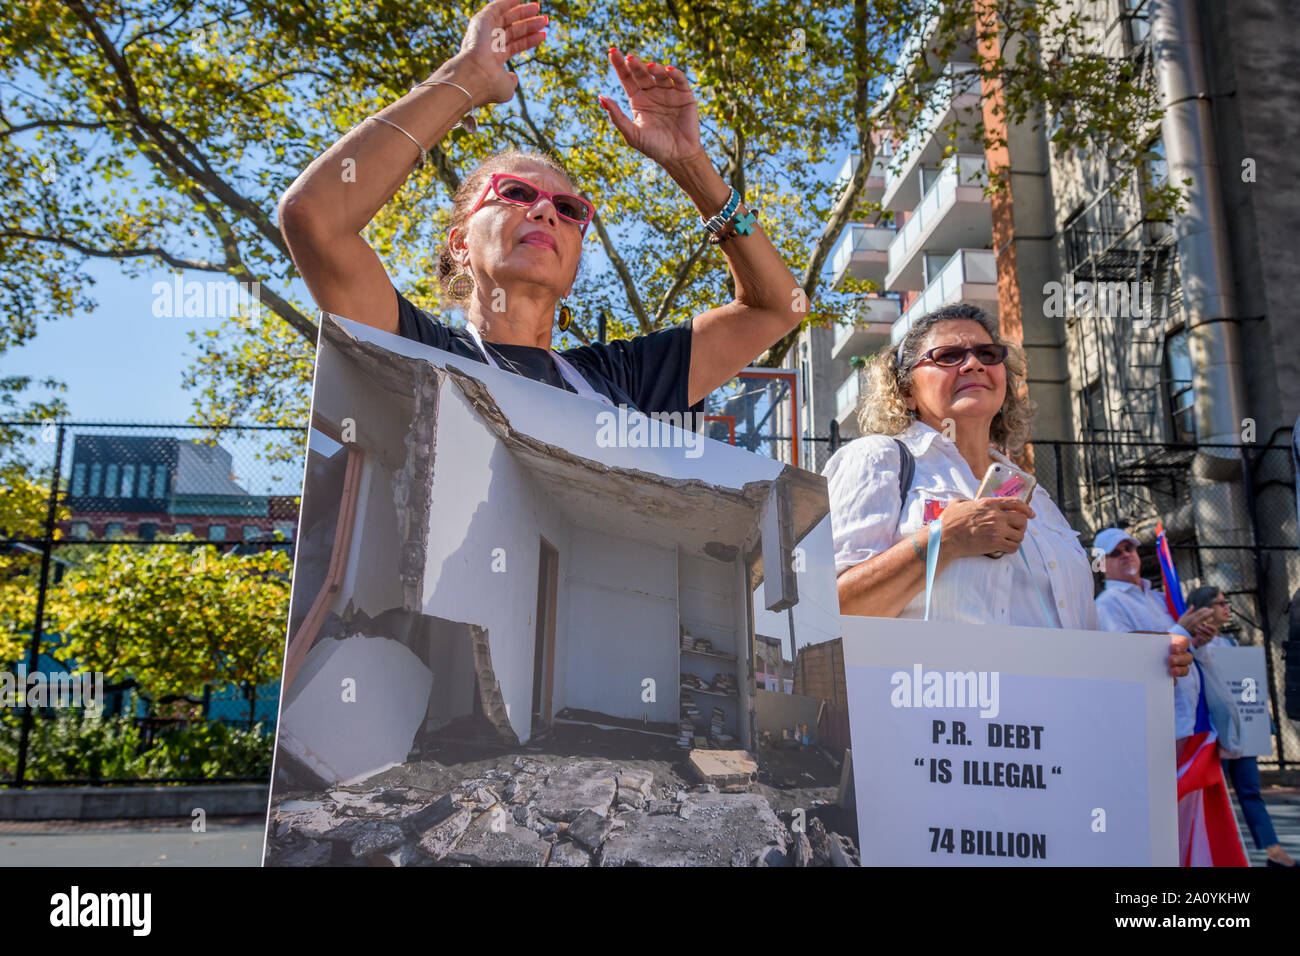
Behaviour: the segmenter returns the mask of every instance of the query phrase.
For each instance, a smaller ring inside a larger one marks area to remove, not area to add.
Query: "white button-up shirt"
[[[1153,590],[1149,580],[1143,578],[1141,586],[1125,581],[1106,579],[1103,591],[1096,598],[1098,617],[1101,629],[1118,632],[1151,631],[1179,634],[1190,638],[1190,634],[1174,620],[1165,604],[1164,594]],[[1191,667],[1186,677],[1178,678],[1175,687],[1175,724],[1176,738],[1190,736],[1194,731],[1196,711],[1200,690],[1199,674],[1195,667]]]
[[[980,482],[953,442],[918,420],[897,436],[871,435],[850,442],[832,456],[824,472],[828,480],[837,574],[865,561],[927,525],[936,512],[956,498],[974,498]],[[1077,536],[1041,485],[1030,499],[1036,518],[1029,520],[1021,549],[1029,565],[1014,551],[997,560],[981,555],[957,558],[936,573],[931,601],[931,619],[978,624],[1060,627],[1079,629],[1097,629],[1090,562]],[[900,506],[899,480],[900,458],[894,436],[903,442],[915,457],[915,475],[904,505]],[[925,597],[923,588],[897,616],[917,620],[924,617]],[[1013,466],[1009,459],[991,448],[994,460]]]

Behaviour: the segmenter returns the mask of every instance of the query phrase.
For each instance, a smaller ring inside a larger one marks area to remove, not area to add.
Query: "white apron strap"
[[[547,349],[548,353],[551,357],[560,375],[581,397],[597,401],[612,407],[613,403],[607,397],[593,389],[577,370],[565,359],[553,350]],[[492,367],[500,369],[499,365],[487,351],[478,329],[472,322],[466,322],[466,328],[488,364]]]

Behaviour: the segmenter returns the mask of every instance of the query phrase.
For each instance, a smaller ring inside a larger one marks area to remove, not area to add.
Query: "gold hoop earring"
[[[572,323],[573,318],[571,310],[566,303],[562,300],[559,311],[558,327],[561,332],[566,332]]]
[[[448,291],[455,299],[468,299],[475,290],[475,282],[472,276],[467,270],[453,277],[448,284]]]

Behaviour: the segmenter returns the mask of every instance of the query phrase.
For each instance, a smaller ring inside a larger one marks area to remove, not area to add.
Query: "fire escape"
[[[1168,221],[1149,216],[1142,192],[1149,182],[1136,174],[1126,182],[1115,180],[1064,226],[1064,249],[1067,284],[1067,328],[1079,378],[1084,384],[1076,411],[1087,444],[1080,459],[1081,515],[1094,529],[1110,525],[1136,527],[1159,513],[1168,518],[1187,504],[1186,476],[1193,449],[1167,446],[1168,380],[1165,352],[1169,321],[1181,313],[1181,298],[1173,231]],[[1135,46],[1131,59],[1142,72],[1146,90],[1154,91],[1151,46],[1148,41]],[[1076,298],[1073,293],[1085,282],[1092,284],[1093,296]]]

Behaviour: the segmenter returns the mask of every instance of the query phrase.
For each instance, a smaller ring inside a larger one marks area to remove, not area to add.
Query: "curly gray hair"
[[[901,343],[883,348],[866,363],[866,383],[860,395],[857,413],[859,428],[862,434],[896,435],[910,426],[913,416],[907,407],[905,397],[912,385],[912,369],[923,351],[921,347],[929,333],[942,323],[952,321],[974,321],[988,332],[994,344],[1009,346],[1006,361],[1006,392],[1003,404],[990,425],[990,439],[1010,455],[1018,454],[1028,441],[1035,404],[1021,392],[1026,373],[1025,354],[1019,346],[1002,338],[994,320],[974,305],[960,304],[942,308],[924,316],[911,326]]]

